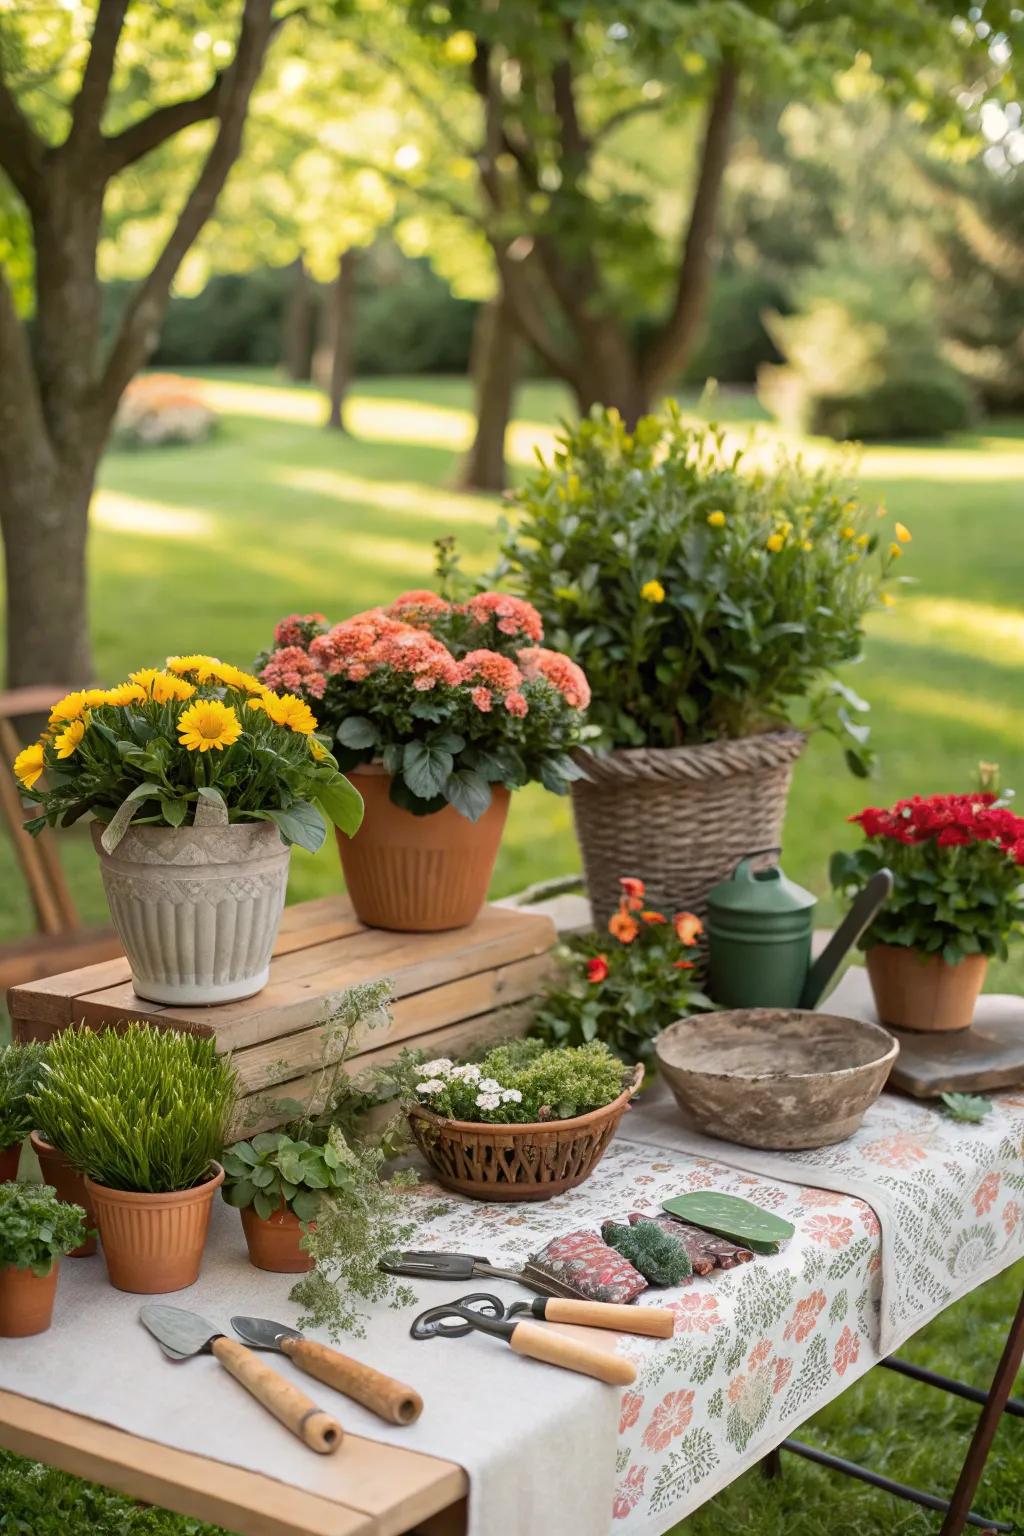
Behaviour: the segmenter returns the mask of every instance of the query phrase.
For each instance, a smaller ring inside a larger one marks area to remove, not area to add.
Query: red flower
[[[597,984],[603,982],[609,974],[609,966],[605,954],[598,954],[590,959],[587,963],[586,970],[587,981],[592,984]]]
[[[666,924],[667,920],[665,916],[659,912],[652,910],[645,910],[641,912],[641,917],[644,922],[649,925],[659,925]]]
[[[621,903],[624,910],[637,911],[642,910],[645,893],[645,886],[642,880],[630,877],[622,877],[619,882],[623,892]]]
[[[688,970],[694,968],[694,962],[682,960],[672,962],[673,968],[681,970]]]

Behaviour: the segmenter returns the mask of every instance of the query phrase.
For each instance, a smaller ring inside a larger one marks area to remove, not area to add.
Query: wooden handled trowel
[[[151,1302],[140,1309],[140,1321],[157,1340],[166,1357],[179,1362],[198,1354],[209,1353],[286,1427],[312,1449],[322,1454],[335,1452],[343,1441],[343,1431],[339,1423],[241,1344],[220,1332],[200,1316],[184,1309]]]

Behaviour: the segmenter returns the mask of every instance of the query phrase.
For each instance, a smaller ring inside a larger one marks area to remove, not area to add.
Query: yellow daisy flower
[[[258,697],[251,697],[245,700],[246,707],[255,710],[263,710],[266,706],[266,695]]]
[[[854,539],[856,535],[856,529],[852,526],[848,525],[841,528],[841,538],[848,540]]]
[[[200,682],[208,681],[214,674],[216,669],[220,664],[216,658],[204,655],[168,656],[166,663],[167,669],[177,675],[193,672],[197,674]]]
[[[145,689],[147,693],[151,693],[153,683],[158,674],[159,668],[147,667],[135,671],[129,674],[129,680]]]
[[[898,521],[894,524],[894,530],[897,540],[901,543],[908,543],[912,541],[912,535],[905,525]]]
[[[867,546],[870,541],[870,537],[867,533],[863,533],[856,538],[855,543],[862,548]]]
[[[309,746],[311,754],[317,762],[322,762],[327,760],[332,756],[329,752],[315,736],[309,736]]]
[[[146,690],[136,682],[126,681],[107,691],[106,703],[116,706],[123,706],[133,703],[144,703],[147,698]]]
[[[229,687],[252,694],[261,694],[264,690],[264,685],[254,676],[231,664],[219,663],[214,670],[214,674],[219,681]]]
[[[52,725],[80,718],[87,706],[85,691],[79,690],[68,694],[54,705],[50,712],[49,721]]]
[[[224,704],[220,700],[198,699],[180,714],[177,727],[181,744],[191,751],[223,750],[237,741],[242,732],[242,726],[233,708]]]
[[[766,542],[766,547],[769,552],[776,553],[782,550],[785,540],[783,534],[776,532],[769,536]]]
[[[185,679],[162,672],[158,672],[153,679],[151,687],[151,696],[156,703],[188,700],[196,694],[196,687]]]
[[[86,711],[110,703],[110,690],[101,688],[93,688],[85,691],[84,696]]]
[[[708,514],[707,522],[711,527],[720,528],[726,525],[726,514],[720,510],[715,510]]]
[[[896,559],[901,558],[903,551],[901,545],[896,542],[892,542],[889,547],[889,553],[892,559]]]
[[[273,692],[268,692],[263,696],[262,703],[269,718],[275,723],[287,727],[298,734],[311,735],[317,728],[317,722],[308,705],[296,696],[288,693],[279,695]]]
[[[34,743],[21,751],[14,760],[13,771],[23,786],[30,788],[34,785],[41,775],[44,767],[44,751],[42,743]]]
[[[655,578],[646,582],[641,588],[640,594],[642,599],[653,604],[659,604],[665,600],[666,593],[662,583]]]
[[[71,757],[77,749],[85,733],[86,725],[84,720],[80,719],[70,722],[61,733],[56,736],[54,743],[57,757],[63,759]]]

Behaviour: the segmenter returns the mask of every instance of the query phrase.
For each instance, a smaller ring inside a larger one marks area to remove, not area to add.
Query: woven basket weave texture
[[[668,914],[685,909],[704,916],[708,892],[731,873],[746,852],[779,845],[793,767],[807,740],[803,732],[783,731],[690,747],[616,751],[603,758],[582,752],[577,758],[589,777],[572,785],[573,814],[596,928],[603,929],[618,904],[621,876],[643,878],[649,905]]]

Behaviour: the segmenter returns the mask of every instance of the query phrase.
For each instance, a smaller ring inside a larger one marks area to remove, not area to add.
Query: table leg
[[[1024,1358],[1024,1293],[1021,1300],[977,1425],[939,1536],[961,1536],[969,1508],[983,1473],[993,1440],[1010,1396],[1017,1373]]]

